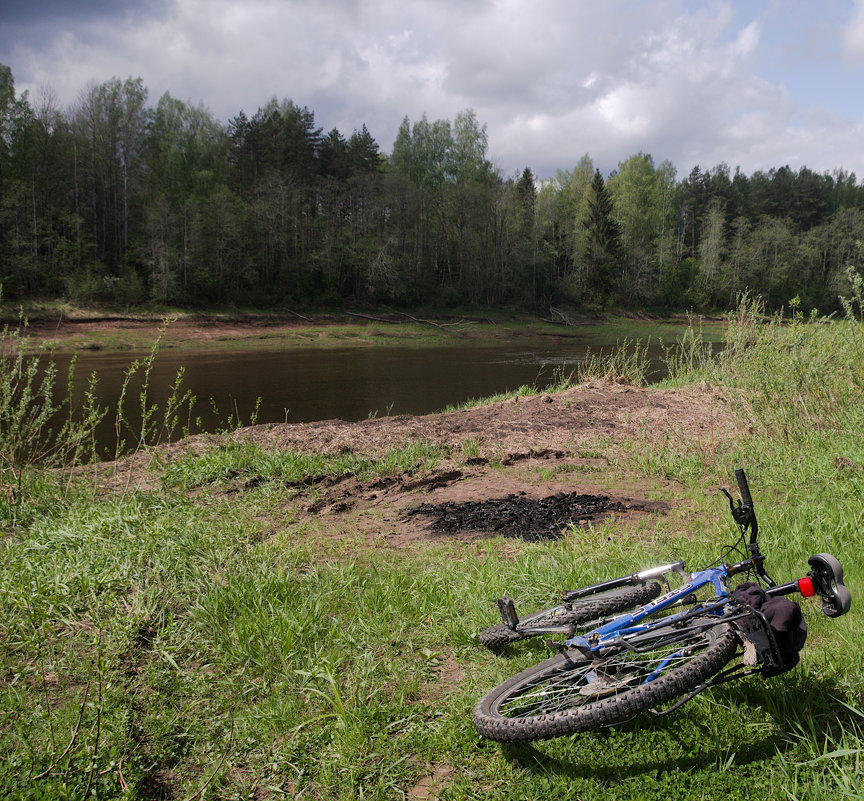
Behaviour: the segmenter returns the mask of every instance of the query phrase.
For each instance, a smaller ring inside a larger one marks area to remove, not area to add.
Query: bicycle
[[[566,593],[576,600],[627,587],[631,588],[672,573],[681,574],[685,583],[639,606],[601,621],[590,630],[571,635],[562,643],[547,643],[560,653],[521,672],[489,691],[476,705],[471,718],[478,733],[490,739],[506,742],[540,740],[617,725],[645,711],[665,716],[710,687],[757,673],[776,675],[796,665],[806,630],[775,631],[768,617],[768,606],[801,610],[783,595],[820,596],[824,614],[838,618],[851,608],[851,594],[843,582],[843,569],[836,557],[823,553],[809,557],[810,572],[804,577],[778,586],[766,571],[758,543],[758,526],[745,471],[738,469],[736,475],[741,498],[738,502],[723,488],[741,536],[715,563],[689,575],[682,560]],[[519,621],[511,599],[498,599],[504,628],[519,633]],[[526,637],[561,629],[565,626],[541,625],[522,627]],[[743,575],[753,580],[730,592],[727,585],[730,577]],[[745,558],[733,564],[723,561],[733,552]],[[711,596],[698,602],[696,592],[707,587]],[[741,661],[726,669],[726,665],[740,653]],[[658,708],[677,698],[669,707]]]

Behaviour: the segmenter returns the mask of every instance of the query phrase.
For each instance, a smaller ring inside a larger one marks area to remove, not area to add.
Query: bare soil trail
[[[318,535],[380,546],[403,547],[422,541],[453,537],[469,540],[497,535],[530,540],[556,538],[569,526],[596,523],[613,513],[619,520],[636,520],[650,514],[665,514],[676,493],[660,479],[645,479],[613,467],[621,448],[638,449],[689,446],[712,450],[736,430],[721,391],[704,385],[678,389],[656,389],[596,381],[553,394],[519,397],[457,411],[421,416],[396,416],[353,422],[336,420],[295,424],[268,424],[242,428],[231,435],[237,442],[252,442],[266,450],[292,450],[328,454],[351,453],[374,458],[408,442],[421,441],[441,447],[445,455],[431,471],[386,476],[364,481],[350,475],[317,481],[313,487],[291,487],[285,498],[296,527],[314,530]],[[116,462],[115,481],[144,488],[153,480],[147,453]],[[212,435],[197,435],[169,446],[167,455],[203,451],[218,439]],[[221,491],[239,494],[261,482],[244,475]],[[274,535],[281,524],[274,520]]]

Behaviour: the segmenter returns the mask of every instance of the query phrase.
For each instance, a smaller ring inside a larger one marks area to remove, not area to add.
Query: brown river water
[[[373,416],[431,413],[455,404],[512,390],[529,383],[545,389],[560,374],[569,375],[589,353],[589,342],[571,338],[526,344],[469,344],[417,347],[379,346],[317,349],[255,349],[169,350],[158,353],[151,370],[147,400],[163,409],[179,368],[185,369],[181,392],[189,390],[197,399],[192,418],[200,417],[200,424],[192,430],[216,431],[227,426],[229,415],[247,425],[258,403],[257,422],[305,422],[332,419],[354,421]],[[97,395],[111,409],[98,434],[104,452],[114,452],[114,411],[130,363],[146,353],[86,351],[77,354],[76,391],[80,398],[90,372],[98,373]],[[125,406],[133,425],[140,425],[140,379],[129,382]],[[660,344],[649,348],[651,366],[648,380],[661,378],[665,372]],[[604,345],[591,338],[590,353],[598,353]],[[65,372],[69,356],[57,356],[58,367]]]

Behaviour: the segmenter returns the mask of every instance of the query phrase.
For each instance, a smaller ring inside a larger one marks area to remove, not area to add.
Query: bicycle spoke
[[[688,637],[681,639],[667,638],[645,653],[623,651],[592,663],[577,663],[561,670],[559,674],[526,684],[519,692],[504,701],[496,711],[504,717],[519,718],[567,710],[606,697],[620,694],[689,662],[695,653],[703,649],[708,642],[703,634],[696,638]]]

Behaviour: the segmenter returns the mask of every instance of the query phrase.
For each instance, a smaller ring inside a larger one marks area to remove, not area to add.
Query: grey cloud
[[[812,120],[796,127],[792,122],[802,111],[782,85],[759,79],[759,27],[747,11],[736,17],[728,3],[692,4],[677,0],[544,0],[543,4],[522,1],[403,0],[188,0],[90,3],[42,3],[39,15],[17,2],[1,14],[18,21],[19,37],[9,51],[17,87],[52,84],[66,103],[89,81],[140,74],[154,99],[164,92],[208,106],[225,122],[242,109],[250,113],[273,96],[290,98],[314,111],[319,125],[347,132],[365,123],[386,152],[390,148],[402,117],[453,118],[458,111],[471,106],[489,131],[490,155],[506,175],[528,165],[542,177],[572,166],[586,150],[606,172],[635,151],[651,152],[657,162],[667,158],[686,171],[697,161],[711,165],[723,160],[750,170],[779,163],[770,153],[802,153],[809,166],[840,152],[851,140]],[[850,146],[847,165],[862,146]],[[32,26],[45,25],[37,36]]]
[[[49,21],[56,24],[60,22],[80,22],[95,18],[104,19],[121,19],[129,17],[148,17],[161,13],[168,4],[169,0],[5,0],[0,7],[0,24],[44,24]]]

